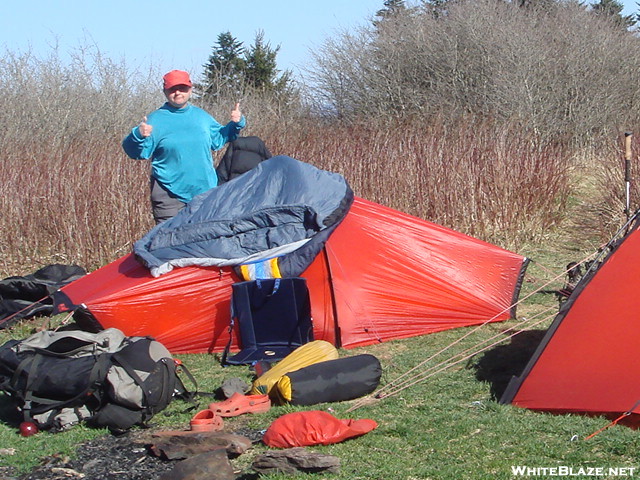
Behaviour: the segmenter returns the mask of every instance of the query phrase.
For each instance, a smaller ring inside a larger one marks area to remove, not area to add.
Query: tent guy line
[[[450,368],[506,341],[524,332],[533,327],[543,324],[554,317],[556,312],[536,321],[532,323],[530,318],[523,320],[518,324],[498,333],[491,337],[470,347],[463,351],[449,358],[429,367],[418,375],[409,377],[409,374],[425,364],[437,355],[433,355],[426,361],[424,361],[404,373],[394,380],[386,384],[373,393],[356,401],[346,412],[351,412],[363,406],[371,404],[397,394],[404,390],[424,381],[439,373],[446,371]],[[485,345],[488,342],[502,336],[507,332],[511,331],[522,324],[526,324],[526,326],[503,338],[495,342]],[[554,307],[551,307],[545,311],[540,313],[546,313]]]
[[[0,320],[0,328],[5,328],[1,326],[9,322],[16,317],[32,308],[33,306],[43,302],[52,297],[50,295],[46,295],[38,300],[34,301],[30,304],[19,310],[14,312],[6,317]]]
[[[615,426],[622,420],[626,417],[630,416],[633,412],[640,404],[640,399],[631,408],[609,423],[591,434],[585,437],[584,440],[587,441],[611,427]]]

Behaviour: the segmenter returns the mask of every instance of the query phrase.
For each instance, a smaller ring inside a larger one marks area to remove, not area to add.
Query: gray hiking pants
[[[151,192],[150,196],[153,216],[156,224],[158,224],[175,216],[187,204],[172,196],[169,191],[162,186],[154,177],[150,177],[150,188]]]

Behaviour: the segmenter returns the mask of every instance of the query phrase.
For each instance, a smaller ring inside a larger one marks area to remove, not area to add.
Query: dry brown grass
[[[357,126],[347,127],[339,125],[324,126],[314,125],[283,135],[276,135],[269,139],[274,152],[286,154],[329,170],[343,173],[358,195],[428,220],[456,229],[485,240],[514,248],[526,241],[539,239],[543,233],[557,226],[562,217],[566,201],[570,194],[570,174],[573,161],[569,150],[553,144],[545,144],[518,129],[478,122],[465,122],[457,126],[441,123],[434,125],[415,124],[387,129]]]

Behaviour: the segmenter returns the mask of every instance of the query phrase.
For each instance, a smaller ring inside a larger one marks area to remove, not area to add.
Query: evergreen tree
[[[449,0],[422,0],[422,4],[425,11],[431,13],[429,14],[435,18],[440,18],[446,16],[448,8]]]
[[[518,0],[518,5],[523,8],[534,10],[545,11],[550,12],[558,6],[560,0]]]
[[[395,16],[404,11],[406,7],[404,0],[385,0],[383,3],[384,7],[376,12],[376,17],[380,17],[380,20],[372,22],[376,25],[381,22],[388,18]]]
[[[594,13],[610,18],[617,24],[626,29],[632,26],[637,22],[637,15],[621,15],[625,5],[616,0],[599,0],[599,2],[591,5]]]
[[[269,43],[264,43],[264,31],[257,31],[254,43],[245,54],[245,66],[244,75],[248,85],[261,90],[272,90],[275,86],[276,78],[278,73],[276,61],[276,57],[279,50],[279,46],[272,50]]]
[[[265,43],[263,31],[258,31],[254,40],[254,42],[245,54],[245,80],[247,85],[259,90],[272,93],[284,100],[289,101],[295,93],[293,82],[290,71],[285,71],[281,74],[277,67],[276,57],[280,47],[272,48],[269,43]]]
[[[218,92],[224,87],[239,91],[243,89],[244,74],[246,67],[246,62],[243,57],[245,50],[242,43],[232,36],[230,32],[225,32],[218,35],[217,41],[212,50],[212,54],[209,56],[208,63],[204,65],[204,75],[205,79],[204,84],[200,87],[204,96]]]
[[[243,43],[239,41],[228,32],[221,33],[218,38],[208,62],[204,67],[205,84],[198,86],[202,97],[216,94],[224,90],[231,91],[235,94],[241,94],[250,89],[266,91],[279,95],[292,93],[293,89],[291,77],[291,73],[287,71],[280,75],[277,66],[276,59],[279,47],[273,48],[264,39],[264,31],[258,31],[253,44],[248,49],[244,48]]]

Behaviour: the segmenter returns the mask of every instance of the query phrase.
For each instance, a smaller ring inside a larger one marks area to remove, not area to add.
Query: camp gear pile
[[[526,260],[522,256],[381,205],[356,198],[346,217],[329,237],[325,246],[301,276],[307,280],[314,326],[314,339],[328,341],[343,348],[352,348],[473,325],[507,320],[514,313]],[[151,335],[166,346],[173,354],[222,352],[229,340],[229,334],[231,285],[239,281],[233,267],[178,267],[156,279],[131,253],[64,287],[54,294],[54,305],[58,313],[72,310],[86,313],[94,328],[116,327],[132,335]],[[245,175],[225,185],[231,187]],[[233,350],[239,347],[235,334]]]
[[[368,354],[339,358],[337,349],[327,342],[318,340],[299,347],[254,380],[250,393],[254,395],[260,394],[269,395],[277,404],[312,405],[320,403],[337,402],[355,399],[373,392],[378,387],[382,373],[381,364],[375,356]]]

